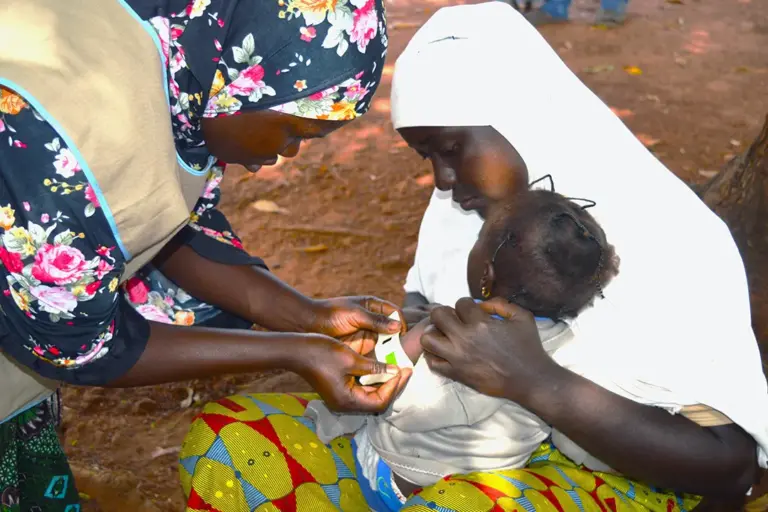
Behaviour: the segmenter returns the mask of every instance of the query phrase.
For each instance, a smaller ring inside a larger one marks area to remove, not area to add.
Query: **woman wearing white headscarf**
[[[493,3],[442,8],[420,29],[398,61],[393,78],[392,111],[395,126],[411,146],[433,162],[438,187],[424,216],[415,263],[406,284],[410,304],[432,312],[433,329],[421,339],[432,368],[489,395],[507,398],[533,411],[563,435],[537,449],[526,468],[451,476],[411,494],[400,510],[458,512],[518,510],[683,512],[697,506],[700,495],[742,498],[753,482],[759,459],[764,466],[768,444],[768,396],[750,323],[746,281],[740,257],[725,225],[635,139],[623,124],[567,68],[525,19],[507,4]],[[386,511],[388,503],[376,502],[353,443],[343,436],[324,443],[315,432],[316,424],[304,414],[311,394],[232,396],[207,405],[195,421],[181,449],[181,478],[190,510],[300,510]],[[558,192],[597,201],[593,211],[622,258],[621,274],[605,289],[605,297],[573,323],[574,341],[557,350],[555,365],[543,350],[531,315],[498,298],[479,306],[468,300],[467,256],[477,237],[486,205],[526,189],[530,180],[551,174]],[[598,473],[573,461],[602,465]],[[510,317],[510,322],[491,318],[487,311]],[[456,304],[455,310],[431,304]],[[526,49],[510,55],[509,47]]]
[[[727,227],[687,187],[659,162],[576,76],[519,13],[500,2],[440,9],[416,34],[395,65],[392,94],[392,122],[410,146],[432,162],[437,187],[422,221],[415,263],[406,280],[407,305],[432,310],[433,329],[421,339],[433,369],[489,395],[508,398],[531,410],[563,435],[554,445],[577,462],[598,459],[618,472],[657,486],[700,495],[743,497],[754,481],[757,465],[765,467],[768,444],[768,394],[750,318],[749,297],[743,264]],[[621,260],[621,272],[605,291],[605,297],[573,322],[575,340],[548,358],[540,344],[531,315],[502,299],[481,307],[470,301],[465,262],[483,224],[482,214],[490,203],[527,189],[527,183],[551,174],[557,192],[597,202],[591,211],[610,237]],[[630,483],[589,476],[587,488],[613,487],[618,508],[639,495]],[[644,507],[666,509],[667,504],[651,499]],[[490,318],[490,310],[512,319],[507,322]],[[581,486],[589,473],[569,476]],[[564,485],[549,472],[550,488]],[[509,47],[525,49],[510,55]],[[436,308],[427,304],[457,305]]]

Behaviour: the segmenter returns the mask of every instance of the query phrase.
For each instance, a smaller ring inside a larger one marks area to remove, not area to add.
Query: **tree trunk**
[[[768,116],[760,134],[743,154],[730,161],[718,175],[697,191],[704,202],[726,222],[732,233],[744,260],[750,288],[752,321],[762,355],[764,369],[768,370]],[[748,512],[768,510],[768,472],[763,471],[759,484],[753,490],[752,498],[744,510]]]
[[[697,191],[704,202],[727,223],[738,246],[745,263],[750,289],[753,327],[760,345],[764,367],[768,369],[768,117],[759,135],[744,153],[730,161],[718,175]]]

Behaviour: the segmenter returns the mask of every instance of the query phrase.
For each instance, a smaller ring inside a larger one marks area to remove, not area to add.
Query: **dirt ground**
[[[389,0],[390,52],[384,80],[370,114],[329,138],[307,144],[300,157],[252,176],[237,168],[229,169],[224,185],[223,207],[251,252],[263,256],[278,275],[307,294],[320,297],[353,294],[374,294],[397,302],[402,298],[401,286],[413,256],[420,218],[431,191],[432,181],[427,164],[401,142],[389,124],[389,80],[393,62],[417,27],[438,8],[453,2],[440,0]],[[762,0],[631,0],[629,8],[631,17],[627,25],[614,31],[590,27],[598,0],[574,0],[572,25],[543,28],[543,33],[567,63],[679,177],[690,182],[702,182],[755,137],[768,110],[768,5]],[[205,401],[241,391],[295,391],[309,388],[292,374],[268,373],[134,390],[65,389],[64,441],[82,492],[90,496],[83,510],[115,512],[130,511],[178,511],[184,509],[176,471],[176,453],[190,421]],[[258,200],[274,201],[284,212],[265,213],[252,205]],[[510,52],[526,50],[510,46]]]

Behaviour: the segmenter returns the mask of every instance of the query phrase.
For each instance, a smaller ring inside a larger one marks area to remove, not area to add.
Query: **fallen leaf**
[[[583,72],[592,74],[604,72],[609,72],[615,69],[613,65],[603,64],[604,65],[599,65],[588,67],[583,69]]]
[[[70,442],[71,446],[73,446],[73,447],[77,445],[78,441],[78,440],[75,439]]]
[[[416,184],[423,187],[430,187],[434,185],[434,177],[432,173],[429,173],[416,178]]]
[[[661,142],[661,139],[654,138],[649,135],[641,133],[634,134],[642,144],[649,149],[657,145]]]
[[[194,389],[192,388],[187,388],[186,390],[188,395],[185,399],[180,402],[180,406],[183,410],[184,409],[191,407],[194,397]]]
[[[682,67],[686,66],[687,64],[687,60],[683,57],[679,55],[676,54],[674,57],[674,62],[678,65]]]
[[[639,67],[633,66],[624,66],[624,71],[630,75],[636,76],[637,75],[641,75],[643,72]]]
[[[633,116],[634,114],[633,110],[627,109],[622,109],[614,107],[610,107],[612,112],[618,117],[622,119]]]
[[[298,250],[309,254],[318,253],[324,252],[328,250],[328,246],[324,244],[318,244],[314,245],[300,248]]]
[[[731,139],[730,141],[730,145],[734,147],[740,147],[741,145],[741,141],[735,139]]]
[[[252,203],[251,202],[251,207],[259,211],[267,213],[272,213],[287,214],[289,210],[282,208],[272,201],[266,200],[258,200]]]
[[[705,178],[710,179],[717,175],[720,172],[716,170],[700,170],[699,169],[698,174]]]
[[[672,4],[680,5],[684,4],[683,0],[666,0],[667,3]]]
[[[415,22],[394,22],[388,27],[390,31],[412,28],[419,28],[421,25],[421,23]]]
[[[173,446],[175,447],[161,448],[155,448],[151,454],[151,460],[165,455],[172,454],[180,452],[181,448],[180,446]]]
[[[569,41],[565,41],[563,45],[563,47],[565,50],[569,50],[573,49],[573,43]]]
[[[734,72],[739,73],[746,73],[750,72],[750,68],[749,68],[745,66],[739,66],[735,68],[734,67]]]
[[[92,497],[88,494],[83,492],[78,492],[78,494],[79,498],[83,501],[89,501],[91,498]]]

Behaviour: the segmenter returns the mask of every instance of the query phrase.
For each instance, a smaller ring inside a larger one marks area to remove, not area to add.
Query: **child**
[[[370,504],[377,510],[384,507],[395,510],[415,488],[432,484],[449,474],[523,467],[533,452],[551,433],[549,427],[534,415],[513,402],[484,395],[466,386],[430,371],[421,354],[420,338],[428,319],[408,332],[401,341],[405,353],[416,365],[409,383],[387,412],[378,416],[336,416],[326,412],[318,402],[311,403],[307,413],[316,421],[318,436],[328,439],[360,427],[355,436],[361,486]],[[618,270],[618,258],[600,226],[584,209],[561,195],[543,189],[523,193],[505,204],[492,208],[478,239],[469,256],[467,274],[471,293],[476,300],[504,297],[535,314],[541,340],[547,353],[552,353],[570,340],[571,332],[564,320],[575,317],[595,299]]]

